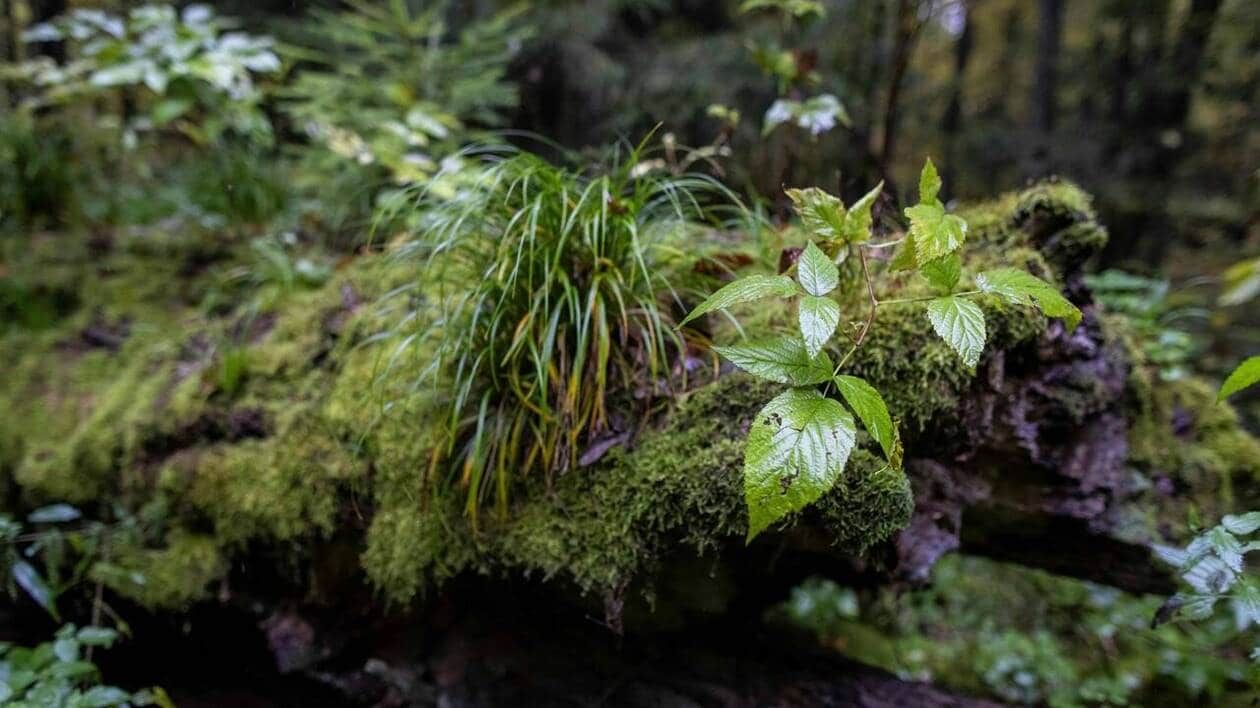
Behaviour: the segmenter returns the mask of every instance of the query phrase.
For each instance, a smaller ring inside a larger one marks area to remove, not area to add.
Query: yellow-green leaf
[[[792,200],[805,228],[818,238],[827,241],[840,238],[844,230],[845,216],[845,207],[840,199],[818,188],[811,187],[806,189],[788,189],[784,192]]]
[[[1218,395],[1218,402],[1231,395],[1260,382],[1260,356],[1252,356],[1240,364],[1227,378],[1222,386]]]

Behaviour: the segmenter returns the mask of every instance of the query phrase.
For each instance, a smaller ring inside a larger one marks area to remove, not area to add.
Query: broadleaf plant
[[[867,381],[843,372],[857,350],[862,346],[881,307],[914,303],[925,305],[929,324],[972,370],[979,364],[986,339],[984,312],[972,298],[991,295],[1016,305],[1037,306],[1046,316],[1062,318],[1070,329],[1080,323],[1081,312],[1048,283],[1018,269],[1000,268],[975,275],[975,290],[956,291],[964,276],[961,252],[967,233],[966,220],[949,212],[938,197],[942,183],[930,159],[921,173],[919,203],[905,210],[910,226],[904,239],[872,244],[873,206],[883,190],[882,182],[847,209],[840,198],[817,188],[786,190],[809,237],[792,271],[779,275],[752,274],[723,287],[697,306],[681,323],[686,324],[705,314],[770,297],[796,299],[798,332],[757,338],[743,344],[713,347],[718,354],[749,374],[791,387],[768,403],[756,416],[749,431],[744,455],[744,488],[749,517],[748,542],[775,523],[815,502],[839,482],[856,441],[856,415],[893,470],[901,468],[903,452],[896,424],[878,390]],[[889,270],[916,269],[937,294],[925,297],[878,299],[868,251],[901,243],[903,248],[889,264]],[[846,314],[842,305],[863,290],[868,305],[849,346],[833,367],[829,349]],[[861,281],[842,280],[838,266],[854,259],[860,264]],[[833,388],[844,403],[829,396]]]

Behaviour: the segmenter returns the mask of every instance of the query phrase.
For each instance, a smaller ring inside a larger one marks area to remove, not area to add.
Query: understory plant
[[[136,692],[101,683],[100,673],[91,656],[94,648],[108,649],[118,638],[118,633],[113,629],[91,626],[79,628],[69,623],[60,629],[52,640],[33,647],[16,646],[0,641],[0,703],[11,708],[98,708],[154,705],[164,708],[175,705],[163,689],[156,687]]]
[[[292,84],[282,91],[282,107],[312,143],[301,151],[302,174],[314,176],[309,187],[318,200],[318,211],[332,229],[367,224],[379,194],[390,194],[389,187],[422,183],[449,169],[460,147],[476,137],[477,131],[501,126],[506,112],[517,105],[517,89],[506,79],[507,67],[529,33],[519,20],[520,10],[514,8],[452,24],[454,3],[349,0],[341,10],[319,9],[312,11],[312,21],[286,50],[288,57],[302,65]]]
[[[1153,627],[1178,618],[1199,621],[1211,618],[1218,605],[1227,605],[1232,612],[1236,629],[1241,632],[1260,624],[1260,580],[1246,569],[1246,556],[1260,549],[1260,540],[1253,537],[1260,528],[1260,512],[1223,516],[1218,525],[1198,535],[1183,548],[1157,545],[1154,549],[1160,559],[1174,567],[1185,588],[1167,600],[1160,608],[1152,622]],[[1252,661],[1260,661],[1260,643],[1251,653]]]
[[[959,290],[964,268],[960,254],[968,231],[965,220],[948,212],[938,197],[942,182],[929,159],[920,176],[918,203],[904,210],[910,227],[901,240],[872,245],[872,207],[882,189],[882,182],[847,209],[840,199],[817,188],[787,190],[810,238],[789,274],[746,276],[723,287],[694,309],[682,324],[710,312],[769,297],[789,299],[796,304],[798,331],[715,348],[720,355],[748,373],[790,387],[759,411],[748,433],[744,461],[744,487],[749,516],[748,540],[789,514],[806,507],[837,484],[856,442],[855,413],[892,468],[901,467],[903,453],[898,432],[880,393],[866,381],[843,371],[865,340],[881,308],[889,306],[923,306],[933,329],[958,355],[970,370],[978,365],[986,340],[984,311],[973,301],[980,296],[993,296],[1017,305],[1036,305],[1045,315],[1063,319],[1071,329],[1078,324],[1082,313],[1047,282],[1016,268],[1000,268],[975,274],[973,289]],[[888,265],[893,270],[916,270],[937,293],[931,296],[889,300],[879,295],[869,251],[899,244],[901,249]],[[845,313],[837,297],[848,295],[855,289],[865,294],[865,314],[855,325],[846,350],[835,364],[828,350],[842,322],[862,313]],[[842,280],[840,266],[856,262],[860,278]],[[834,389],[845,404],[829,395]]]
[[[213,144],[229,132],[269,142],[272,128],[260,106],[261,95],[256,78],[276,73],[281,67],[270,38],[232,30],[233,23],[216,15],[210,6],[193,4],[178,12],[172,5],[147,4],[132,8],[124,17],[93,9],[76,9],[47,23],[34,26],[23,35],[24,42],[64,42],[70,45],[72,61],[58,62],[45,55],[6,69],[10,77],[30,84],[23,104],[29,109],[94,101],[110,102],[115,106],[111,116],[129,119],[120,126],[125,142],[132,145],[146,132],[170,129],[201,145]]]
[[[602,174],[581,174],[525,153],[492,157],[484,167],[469,172],[460,190],[450,198],[420,189],[414,235],[399,252],[422,260],[415,294],[422,302],[408,317],[407,348],[427,364],[414,388],[432,397],[437,411],[427,477],[437,482],[443,474],[466,490],[466,511],[475,523],[481,502],[492,497],[503,514],[514,480],[534,472],[558,474],[598,457],[595,441],[628,432],[636,411],[685,384],[688,372],[678,359],[688,346],[688,333],[677,330],[668,301],[689,241],[699,240],[706,219],[719,219],[717,204],[732,204],[733,197],[712,179],[655,172],[636,174],[642,151],[637,148]]]

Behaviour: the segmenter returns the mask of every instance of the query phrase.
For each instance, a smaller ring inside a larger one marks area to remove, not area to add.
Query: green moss
[[[177,530],[167,535],[165,547],[157,549],[143,548],[122,549],[112,561],[112,569],[98,569],[95,573],[110,589],[147,607],[175,610],[183,609],[206,596],[209,584],[223,576],[227,568],[227,561],[221,552],[219,543],[213,537]]]
[[[350,456],[341,444],[316,429],[311,421],[303,421],[274,437],[215,447],[198,460],[190,497],[193,504],[212,518],[218,540],[226,544],[239,543],[254,538],[292,539],[311,534],[327,534],[332,531],[339,504],[339,492],[345,483],[357,478],[362,472],[361,465]]]
[[[1204,381],[1191,378],[1146,387],[1130,429],[1130,461],[1146,473],[1167,475],[1184,486],[1196,490],[1197,504],[1207,518],[1216,518],[1223,514],[1260,501],[1260,442],[1240,426],[1237,414],[1229,404],[1216,402],[1215,390]],[[1246,494],[1244,499],[1236,498],[1239,491]]]

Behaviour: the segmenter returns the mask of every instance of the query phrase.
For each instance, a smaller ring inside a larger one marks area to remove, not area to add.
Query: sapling
[[[1079,323],[1082,313],[1047,282],[1017,268],[998,268],[976,274],[974,290],[958,290],[964,272],[960,252],[967,235],[967,223],[938,200],[941,181],[930,159],[921,172],[918,203],[904,210],[910,226],[904,239],[872,244],[872,207],[882,190],[882,182],[847,209],[839,198],[816,188],[787,190],[810,240],[801,252],[792,275],[751,275],[724,286],[695,308],[682,324],[710,312],[769,297],[796,301],[798,331],[756,339],[744,344],[714,347],[717,353],[748,373],[789,387],[757,413],[747,436],[744,459],[744,486],[749,515],[748,541],[774,523],[816,501],[839,481],[856,441],[855,414],[893,469],[901,468],[903,452],[897,428],[879,391],[862,378],[844,373],[854,354],[862,347],[882,307],[908,305],[922,306],[935,331],[972,371],[979,362],[986,338],[984,313],[973,299],[987,294],[1017,305],[1036,305],[1045,315],[1062,319],[1070,329]],[[916,270],[936,292],[931,296],[881,300],[872,274],[871,251],[900,244],[890,268]],[[867,304],[844,355],[834,362],[828,350],[845,315],[837,297],[860,288]],[[841,282],[839,265],[856,259],[862,277],[850,283]],[[834,388],[840,400],[828,395]]]

